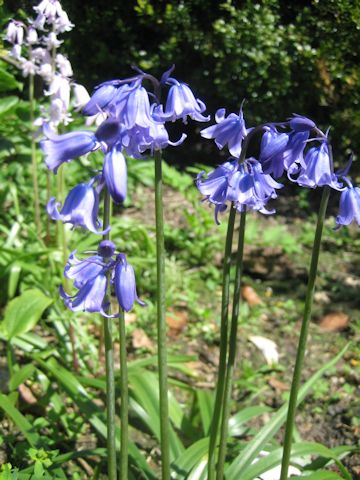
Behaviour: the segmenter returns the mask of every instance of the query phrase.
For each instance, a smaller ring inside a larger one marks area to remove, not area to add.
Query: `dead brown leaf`
[[[28,387],[24,384],[20,384],[18,388],[20,394],[22,398],[27,404],[32,405],[33,405],[37,403],[37,399],[34,395],[30,388]]]
[[[263,303],[261,299],[253,287],[249,286],[243,286],[241,290],[241,294],[243,299],[251,306],[258,305]]]
[[[181,333],[184,329],[188,322],[188,314],[186,310],[170,310],[166,317],[166,322],[169,328],[168,333],[169,337],[175,337]]]
[[[270,377],[268,381],[268,383],[273,389],[278,391],[281,392],[289,390],[289,386],[281,381],[273,377]]]
[[[320,328],[324,331],[333,332],[342,330],[348,326],[349,320],[349,316],[342,312],[332,312],[322,317],[319,323]]]
[[[143,329],[137,328],[139,329],[135,329],[132,333],[132,344],[135,349],[140,348],[145,348],[153,351],[154,345],[152,341],[148,336]]]

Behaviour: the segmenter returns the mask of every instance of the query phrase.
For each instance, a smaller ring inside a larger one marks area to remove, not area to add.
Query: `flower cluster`
[[[241,105],[239,114],[231,113],[226,118],[225,109],[219,109],[215,115],[216,124],[201,131],[201,136],[214,140],[220,150],[226,146],[232,156],[204,179],[204,172],[198,173],[197,186],[204,199],[215,205],[215,220],[218,224],[218,213],[226,210],[228,202],[232,204],[239,212],[250,209],[266,214],[275,213],[274,209],[269,211],[265,207],[268,201],[277,197],[276,190],[284,186],[274,180],[281,178],[285,171],[289,179],[302,187],[313,188],[327,186],[342,192],[340,202],[340,213],[336,219],[337,225],[348,225],[354,218],[359,225],[360,215],[360,201],[359,188],[354,188],[347,176],[352,161],[342,170],[335,173],[328,133],[323,133],[311,119],[296,114],[286,122],[265,124],[254,128],[246,128]],[[258,160],[254,158],[246,158],[245,140],[249,141],[252,135],[263,131]],[[343,186],[343,179],[347,186]]]
[[[179,119],[186,123],[188,118],[203,122],[210,119],[202,115],[205,109],[204,103],[195,97],[189,86],[171,77],[173,68],[164,73],[160,81],[150,75],[140,71],[130,79],[108,81],[97,86],[92,96],[83,108],[84,116],[92,117],[100,115],[102,120],[95,131],[83,130],[57,135],[46,122],[43,127],[44,139],[39,143],[45,154],[45,163],[55,174],[61,165],[77,157],[99,150],[105,155],[101,172],[86,183],[82,183],[74,187],[68,194],[62,208],[55,198],[51,198],[47,206],[48,215],[53,219],[86,229],[93,233],[105,235],[109,232],[110,225],[102,226],[98,218],[99,200],[102,190],[106,188],[115,203],[123,203],[126,197],[127,187],[127,168],[124,154],[140,159],[147,153],[153,154],[167,147],[180,145],[187,137],[183,133],[178,141],[170,141],[165,122],[173,122]],[[115,292],[121,308],[126,311],[131,308],[135,300],[141,304],[136,295],[134,272],[122,253],[113,258],[115,249],[101,241],[97,255],[79,261],[72,253],[65,269],[65,276],[74,279],[74,286],[79,290],[73,298],[61,289],[61,294],[69,308],[75,311],[81,310],[101,313],[107,315],[106,293],[109,275],[115,287]],[[167,95],[165,102],[160,103],[160,95],[166,91]],[[153,88],[148,91],[146,84]]]
[[[84,86],[72,82],[73,71],[69,59],[61,53],[56,53],[62,42],[58,37],[62,33],[70,31],[74,27],[58,0],[42,0],[39,5],[35,6],[36,18],[30,19],[25,23],[13,20],[8,24],[5,38],[12,46],[10,54],[17,63],[24,76],[37,75],[41,77],[48,88],[43,93],[49,97],[50,105],[48,110],[43,109],[41,118],[36,120],[36,125],[41,125],[45,119],[55,126],[62,124],[68,124],[71,120],[70,108],[71,92],[74,98],[74,106],[79,109],[89,100],[89,96]]]
[[[186,135],[182,134],[180,139],[175,142],[170,141],[165,122],[181,119],[185,123],[188,117],[198,121],[208,121],[209,117],[202,116],[205,106],[201,100],[196,99],[189,86],[171,77],[172,68],[162,76],[160,81],[148,74],[141,72],[130,79],[109,81],[98,86],[83,110],[84,115],[91,117],[100,113],[105,120],[99,125],[95,132],[88,130],[82,130],[60,135],[55,134],[48,124],[44,125],[43,130],[45,137],[40,143],[41,147],[45,154],[45,161],[48,168],[56,173],[61,164],[100,148],[104,155],[104,162],[102,172],[97,178],[97,187],[93,188],[94,178],[90,183],[78,185],[68,195],[60,213],[55,199],[50,200],[48,211],[51,217],[89,230],[95,233],[104,233],[99,231],[98,210],[99,203],[98,199],[101,188],[105,185],[115,203],[123,203],[126,197],[127,185],[127,168],[124,154],[141,159],[146,152],[153,153],[170,145],[177,146],[185,140]],[[163,105],[159,100],[160,91],[167,87],[167,98]],[[149,91],[144,87],[145,81],[154,87],[154,91]]]
[[[68,295],[61,286],[60,293],[64,300],[67,307],[73,311],[84,311],[93,313],[97,312],[108,317],[114,317],[119,314],[109,315],[105,312],[109,308],[109,303],[107,298],[108,284],[110,282],[114,284],[116,297],[121,308],[125,311],[130,311],[135,301],[143,306],[145,304],[137,297],[134,271],[132,266],[127,263],[126,256],[122,253],[115,254],[115,247],[114,243],[108,240],[103,240],[99,245],[98,250],[95,255],[90,256],[82,260],[78,259],[75,255],[75,251],[71,253],[68,261],[65,267],[64,273],[65,277],[74,281],[74,285],[79,291],[73,296]]]

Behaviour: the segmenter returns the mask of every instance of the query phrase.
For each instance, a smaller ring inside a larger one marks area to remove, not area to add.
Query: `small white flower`
[[[72,77],[73,73],[72,67],[70,62],[65,56],[61,54],[57,54],[56,57],[56,62],[62,76],[68,77]]]
[[[51,83],[54,74],[50,63],[42,63],[39,68],[38,73],[44,80],[47,83]]]
[[[34,27],[30,26],[28,29],[27,34],[27,41],[29,45],[31,45],[35,44],[38,40],[38,35],[36,30]]]
[[[24,60],[21,65],[21,68],[23,76],[27,77],[29,75],[35,75],[36,71],[36,66],[34,62],[30,60]]]
[[[73,88],[73,92],[75,99],[74,105],[75,109],[79,110],[80,109],[85,105],[87,104],[90,99],[90,95],[89,94],[84,86],[76,83],[75,82],[72,86]]]
[[[48,50],[52,50],[54,48],[58,48],[63,42],[63,41],[58,39],[55,32],[50,32],[47,37],[44,38],[44,40],[46,47]]]
[[[7,29],[5,38],[8,42],[13,44],[22,45],[24,36],[24,26],[21,22],[15,21],[11,21],[8,26]]]
[[[12,48],[10,54],[13,57],[19,60],[21,59],[21,53],[22,49],[21,45],[17,44],[14,44]]]
[[[55,22],[55,28],[56,32],[62,33],[64,32],[71,31],[74,26],[74,24],[70,22],[69,18],[67,14],[64,10],[62,10]]]

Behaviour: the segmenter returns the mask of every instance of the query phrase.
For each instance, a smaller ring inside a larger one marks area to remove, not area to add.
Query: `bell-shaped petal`
[[[170,89],[168,95],[164,114],[164,118],[174,121],[181,118],[186,123],[187,116],[196,121],[205,122],[210,120],[210,116],[206,117],[202,115],[206,108],[205,104],[200,99],[196,99],[188,84],[178,82],[174,79],[169,79],[173,84]]]
[[[127,263],[126,258],[124,254],[120,254],[117,256],[114,276],[115,293],[120,306],[124,311],[128,311],[132,308],[135,301],[144,307],[144,303],[138,298],[136,290],[135,276],[134,271],[131,265]]]
[[[45,162],[48,168],[56,173],[58,168],[62,163],[67,162],[75,158],[88,153],[99,148],[99,144],[94,133],[89,131],[80,131],[68,133],[61,135],[56,135],[47,124],[44,124],[43,130],[45,135],[47,138],[41,141],[40,145],[46,156],[45,158]]]
[[[360,226],[360,187],[353,187],[350,182],[346,180],[349,185],[341,194],[339,210],[339,214],[336,218],[336,222],[339,226],[342,225],[348,225],[354,220]]]
[[[91,256],[83,260],[78,259],[75,255],[76,251],[73,251],[70,255],[64,269],[64,277],[74,280],[74,285],[76,288],[80,288],[86,283],[91,280],[102,272],[106,266],[102,256],[98,255]]]
[[[227,195],[229,184],[229,179],[236,170],[237,168],[237,161],[235,160],[231,162],[226,162],[218,167],[208,175],[206,179],[203,180],[204,172],[200,172],[197,177],[196,185],[201,194],[205,196],[205,199],[214,204],[224,204],[227,199]]]
[[[119,122],[116,118],[108,118],[98,127],[95,133],[95,136],[99,142],[104,142],[110,149],[114,145],[120,140],[121,126]]]
[[[53,220],[59,220],[65,223],[71,223],[74,227],[79,226],[97,234],[106,234],[111,229],[108,227],[102,231],[97,229],[101,227],[101,224],[97,217],[98,216],[99,202],[99,194],[90,184],[79,184],[70,191],[65,200],[64,205],[59,212],[60,203],[57,203],[55,198],[51,198],[47,206],[47,212]]]
[[[117,92],[117,88],[111,84],[102,84],[95,90],[90,99],[81,112],[86,116],[90,116],[95,115],[102,111],[110,102],[114,97]]]
[[[104,311],[108,307],[105,303],[105,299],[108,281],[106,277],[105,273],[100,273],[82,285],[77,293],[73,297],[67,294],[61,286],[60,289],[60,294],[64,300],[65,305],[74,312],[79,311],[95,313],[96,312],[106,315]]]
[[[293,117],[290,119],[289,124],[290,128],[295,131],[300,132],[309,131],[315,128],[316,124],[310,119],[301,115],[293,114]]]
[[[125,158],[121,151],[115,147],[105,155],[103,171],[105,182],[111,196],[115,203],[123,203],[126,197],[127,191],[127,167]]]
[[[337,190],[342,190],[343,185],[339,182],[337,177],[333,171],[333,167],[331,163],[327,142],[323,141],[317,146],[309,149],[304,159],[304,165],[301,169],[298,177],[296,181],[300,186],[312,188],[328,185]],[[289,174],[289,178],[294,181],[294,180]]]
[[[247,133],[243,116],[242,109],[240,109],[239,115],[232,113],[225,117],[225,109],[219,109],[216,114],[216,120],[217,124],[206,128],[200,132],[203,137],[209,139],[214,139],[215,142],[219,149],[221,149],[226,145],[228,145],[229,151],[232,156],[237,158],[240,156],[241,150],[242,142]]]

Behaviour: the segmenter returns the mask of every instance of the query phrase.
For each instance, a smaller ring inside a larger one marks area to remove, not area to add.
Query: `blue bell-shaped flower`
[[[121,151],[117,147],[113,147],[105,156],[104,162],[103,173],[106,185],[112,198],[115,203],[123,203],[126,197],[127,191],[127,167],[125,158]]]
[[[137,297],[135,278],[133,267],[127,263],[126,258],[124,254],[119,254],[116,259],[116,264],[115,268],[114,277],[115,293],[120,306],[124,311],[128,311],[132,308],[135,301],[142,306],[146,305]]]

